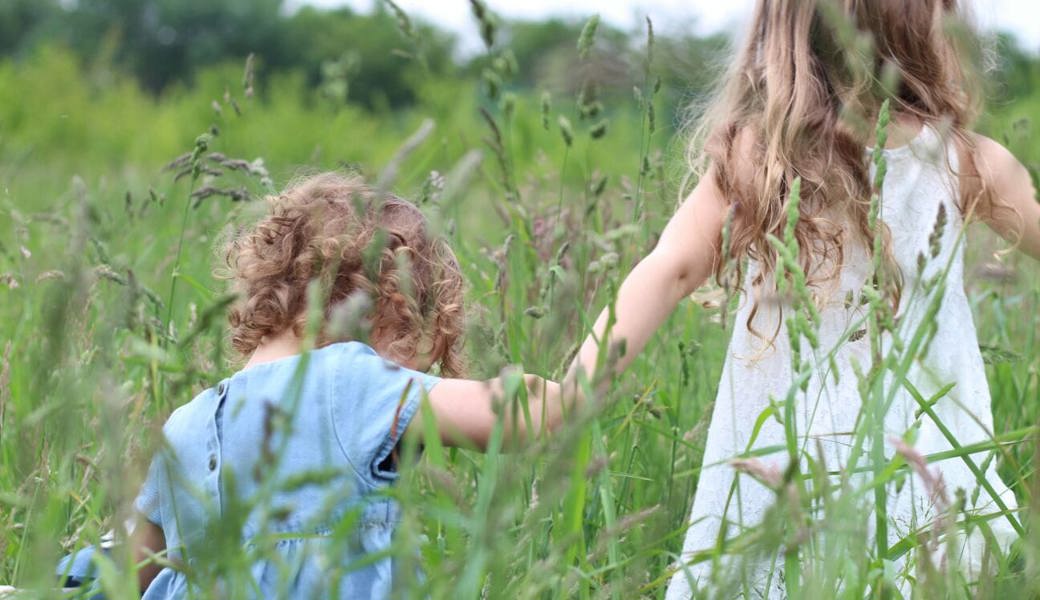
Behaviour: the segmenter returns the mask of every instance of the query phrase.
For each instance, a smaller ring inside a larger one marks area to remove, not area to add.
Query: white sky
[[[584,19],[598,12],[603,20],[625,29],[641,26],[645,14],[651,17],[657,30],[668,31],[678,27],[693,27],[700,33],[713,32],[722,29],[740,28],[754,4],[754,0],[484,0],[493,11],[506,17],[535,19],[555,15]],[[983,29],[1001,29],[1015,33],[1026,48],[1040,52],[1040,0],[966,0],[973,6],[975,19]],[[481,43],[466,0],[397,0],[398,5],[410,14],[418,16],[458,33],[463,53],[475,52]],[[358,10],[369,11],[378,0],[288,0],[291,9],[306,4],[328,7],[348,5]]]

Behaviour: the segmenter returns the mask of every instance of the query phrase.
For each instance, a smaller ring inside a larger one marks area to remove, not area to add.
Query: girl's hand
[[[1040,259],[1040,210],[1033,181],[1025,167],[1002,145],[988,138],[977,136],[974,162],[975,172],[967,175],[977,175],[991,193],[991,199],[984,197],[978,208],[980,218],[1001,236],[1034,258]]]

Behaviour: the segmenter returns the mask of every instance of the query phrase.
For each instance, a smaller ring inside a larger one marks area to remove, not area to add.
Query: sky
[[[633,28],[642,23],[645,15],[651,16],[657,30],[666,32],[679,28],[693,28],[699,33],[709,33],[721,30],[738,30],[754,5],[754,0],[484,0],[493,11],[505,17],[537,19],[549,16],[560,16],[583,19],[598,13],[603,20],[625,29]],[[1010,31],[1020,38],[1023,47],[1040,52],[1040,0],[966,0],[973,6],[974,18],[983,29],[1000,29]],[[408,14],[416,15],[458,33],[463,53],[477,52],[480,47],[479,35],[471,16],[468,0],[396,0]],[[305,4],[327,7],[347,5],[361,11],[369,11],[378,0],[288,0],[292,8]]]

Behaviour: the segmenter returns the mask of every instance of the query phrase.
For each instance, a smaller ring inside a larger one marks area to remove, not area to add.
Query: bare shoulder
[[[735,199],[732,196],[755,166],[760,137],[751,127],[743,126],[721,133],[714,141],[710,152],[706,151],[706,168],[700,173],[695,186],[685,197],[676,216],[692,212],[692,206],[697,205],[699,209],[725,213]]]

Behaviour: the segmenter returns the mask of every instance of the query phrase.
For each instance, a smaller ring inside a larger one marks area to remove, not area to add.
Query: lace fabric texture
[[[883,386],[892,401],[883,419],[886,459],[896,452],[889,440],[916,430],[911,446],[923,456],[953,448],[934,420],[920,414],[911,386],[926,400],[954,384],[931,408],[962,446],[991,439],[993,427],[989,390],[963,280],[963,223],[957,201],[957,154],[935,129],[926,126],[908,146],[885,151],[888,164],[880,215],[891,231],[891,250],[904,278],[895,337],[908,342],[919,327],[932,327],[931,340],[916,353],[903,379],[888,375]],[[667,592],[667,600],[690,598],[695,589],[712,597],[784,598],[785,589],[782,559],[743,551],[697,562],[731,539],[756,532],[767,511],[777,503],[777,493],[745,473],[738,473],[729,460],[752,449],[784,448],[786,428],[772,415],[755,431],[759,416],[770,408],[771,400],[782,404],[792,386],[792,352],[783,319],[788,313],[777,299],[761,298],[753,323],[757,335],[745,326],[752,309],[750,290],[745,286],[708,431],[702,468],[680,560]],[[858,373],[867,373],[871,366],[871,345],[862,293],[872,274],[870,258],[862,248],[848,243],[835,277],[819,291],[819,346],[809,358],[816,367],[806,389],[795,394],[795,419],[799,449],[834,473],[847,466],[863,401]],[[917,475],[907,476],[901,485],[886,485],[889,546],[912,532],[929,528],[943,511],[943,500]],[[967,511],[985,515],[997,512],[996,504],[961,458],[930,463],[929,470],[941,473],[949,502],[963,489]],[[977,573],[986,550],[982,534],[977,530],[957,542],[957,559]],[[1015,510],[1015,498],[995,472],[995,462],[982,453],[971,457],[977,465],[986,465],[985,477],[1008,508]],[[864,496],[861,543],[874,543],[873,493]],[[782,449],[758,458],[765,469],[782,473],[789,459]],[[996,539],[1006,545],[1015,532],[1003,517],[988,521]],[[913,576],[912,552],[893,562],[897,570],[904,568]],[[870,465],[869,439],[857,467]],[[883,351],[892,349],[892,336],[881,337]],[[756,264],[749,264],[747,282],[756,276]],[[938,285],[925,285],[944,273]],[[802,460],[802,472],[808,472],[808,461]]]

